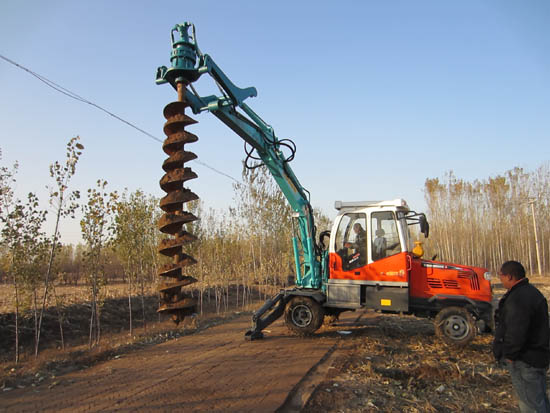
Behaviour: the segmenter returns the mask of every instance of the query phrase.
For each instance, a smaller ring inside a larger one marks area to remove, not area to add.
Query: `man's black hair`
[[[514,261],[508,261],[503,264],[502,265],[500,270],[501,274],[505,275],[509,275],[513,277],[513,278],[517,280],[521,279],[525,277],[525,270],[523,266],[520,262]]]

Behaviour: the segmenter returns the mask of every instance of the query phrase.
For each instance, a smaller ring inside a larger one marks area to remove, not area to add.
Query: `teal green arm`
[[[313,211],[307,194],[290,167],[280,147],[280,143],[271,126],[265,123],[243,100],[257,95],[256,89],[252,87],[243,89],[236,87],[208,55],[203,55],[198,48],[193,24],[188,23],[176,25],[172,32],[172,68],[158,67],[156,84],[169,83],[176,89],[178,82],[188,86],[206,72],[215,80],[222,91],[224,96],[198,96],[193,87],[185,89],[185,97],[195,114],[206,111],[213,114],[256,150],[260,158],[270,172],[296,214],[299,233],[293,240],[296,268],[296,283],[299,287],[310,288],[322,288],[321,263],[327,260],[321,260],[319,251],[315,243],[315,229]],[[173,35],[176,30],[182,38],[176,41]],[[192,27],[192,36],[186,33]],[[237,111],[242,110],[247,117]]]

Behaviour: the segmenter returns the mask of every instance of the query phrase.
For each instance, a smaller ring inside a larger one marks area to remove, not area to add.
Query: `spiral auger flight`
[[[169,83],[177,90],[178,100],[167,105],[164,109],[165,124],[164,132],[167,137],[163,143],[163,150],[168,156],[162,166],[165,173],[160,182],[161,187],[167,194],[160,200],[160,206],[164,213],[159,222],[160,231],[172,237],[161,240],[159,247],[159,253],[172,258],[172,263],[163,266],[158,274],[162,280],[159,287],[161,302],[158,312],[170,315],[176,324],[195,312],[197,301],[184,288],[196,282],[195,278],[189,275],[185,268],[196,263],[195,259],[183,251],[187,245],[197,239],[189,230],[189,224],[199,219],[191,213],[184,210],[184,204],[198,199],[197,195],[183,185],[188,181],[197,177],[190,167],[185,167],[186,163],[198,157],[194,153],[186,150],[184,145],[198,141],[197,136],[185,130],[186,126],[198,123],[184,113],[190,105],[186,98],[186,87],[200,76],[196,67],[198,49],[195,38],[194,26],[190,23],[175,25],[171,32],[171,67],[160,66],[157,70],[156,84]]]
[[[190,167],[184,167],[185,163],[197,158],[194,153],[185,150],[185,145],[198,141],[197,136],[185,130],[186,126],[191,125],[197,122],[185,114],[185,108],[189,106],[184,97],[185,84],[179,83],[178,88],[179,100],[168,104],[164,109],[164,116],[166,120],[164,131],[167,137],[163,144],[163,150],[168,156],[162,167],[165,173],[160,182],[160,186],[167,194],[160,200],[160,206],[164,213],[159,222],[159,228],[161,232],[173,236],[162,240],[159,246],[159,253],[172,258],[172,263],[161,268],[159,275],[164,279],[159,288],[162,303],[157,312],[171,315],[172,319],[176,324],[195,312],[196,300],[185,293],[183,288],[192,284],[197,281],[193,276],[183,275],[183,269],[196,263],[195,259],[184,252],[184,247],[189,243],[196,240],[195,236],[186,230],[186,224],[196,221],[197,217],[183,209],[185,203],[198,199],[197,195],[183,186],[185,182],[197,177]]]

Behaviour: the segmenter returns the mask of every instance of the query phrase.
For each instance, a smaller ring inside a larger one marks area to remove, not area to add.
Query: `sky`
[[[254,0],[214,1],[50,1],[4,0],[0,2],[0,54],[72,91],[163,140],[163,106],[178,98],[170,85],[155,85],[156,68],[170,65],[170,33],[175,24],[189,21],[196,25],[198,44],[238,87],[256,86],[259,95],[245,102],[272,127],[279,138],[290,138],[298,145],[291,167],[303,186],[311,192],[311,203],[334,218],[334,201],[377,200],[403,198],[418,212],[425,208],[423,189],[426,178],[443,177],[448,170],[464,180],[485,179],[519,166],[532,171],[550,160],[550,2],[543,0],[513,1],[503,0],[287,1],[267,2]],[[78,134],[85,149],[70,188],[84,191],[103,178],[112,190],[141,190],[159,197],[164,195],[159,186],[165,155],[157,141],[89,105],[74,100],[50,88],[26,72],[0,59],[0,167],[19,162],[16,193],[21,199],[31,190],[47,203],[47,185],[53,185],[48,173],[51,162],[64,160],[66,142]],[[200,137],[198,142],[187,146],[206,166],[192,161],[189,165],[200,176],[188,184],[208,208],[223,210],[234,203],[233,178],[240,180],[244,156],[243,141],[209,112],[193,116],[199,123],[186,129]],[[77,242],[81,239],[77,221],[62,222],[62,241]],[[204,76],[195,85],[202,96],[216,91],[213,80]]]

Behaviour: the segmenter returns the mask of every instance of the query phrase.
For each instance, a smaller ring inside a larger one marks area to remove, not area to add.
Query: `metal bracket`
[[[266,301],[262,307],[255,312],[252,319],[253,323],[253,329],[249,330],[245,333],[245,339],[252,341],[264,338],[262,330],[271,324],[283,315],[287,301],[285,292],[282,291]],[[271,311],[266,317],[262,318],[262,317],[267,311]]]

